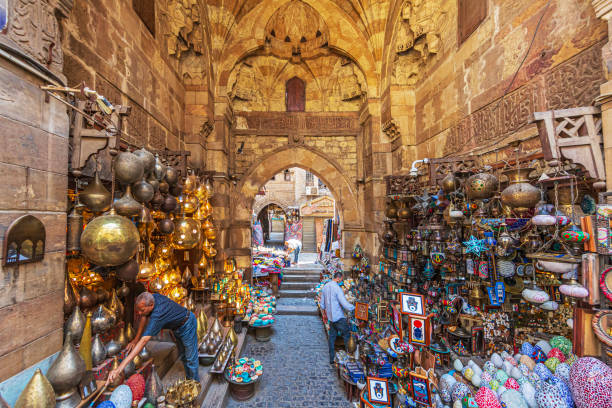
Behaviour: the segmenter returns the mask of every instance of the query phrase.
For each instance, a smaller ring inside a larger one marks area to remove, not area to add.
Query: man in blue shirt
[[[198,355],[197,322],[194,314],[170,299],[162,295],[143,292],[135,300],[136,313],[141,316],[136,336],[126,347],[128,355],[121,363],[117,369],[110,372],[107,381],[111,381],[122,372],[129,362],[133,360],[135,356],[139,354],[152,336],[156,336],[163,328],[172,330],[176,339],[180,357],[183,362],[187,378],[199,381],[198,366],[199,368]]]
[[[355,307],[347,301],[343,291],[338,284],[343,280],[343,272],[336,272],[333,279],[324,286],[321,293],[321,306],[324,322],[329,321],[330,330],[329,331],[329,342],[330,364],[334,364],[335,353],[334,346],[337,335],[339,334],[343,337],[345,346],[347,345],[350,337],[350,330],[347,319],[345,318],[343,310],[352,311]]]

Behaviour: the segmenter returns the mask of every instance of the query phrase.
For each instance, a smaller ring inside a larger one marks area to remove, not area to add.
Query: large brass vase
[[[129,219],[118,215],[112,209],[109,214],[98,217],[89,222],[81,237],[81,241],[82,251],[85,257],[95,264],[102,266],[115,266],[123,264],[135,255],[137,251],[140,237],[137,229]]]
[[[65,399],[71,396],[76,390],[76,386],[78,385],[86,370],[86,367],[82,357],[76,351],[72,342],[72,334],[67,332],[63,347],[58,356],[52,364],[47,372],[47,376],[57,396],[57,399]]]
[[[498,183],[498,179],[494,175],[487,173],[479,173],[474,175],[473,175],[466,180],[465,186],[468,198],[471,199],[488,199],[492,197],[497,187]]]
[[[534,168],[517,168],[504,171],[504,174],[508,176],[510,185],[503,190],[501,194],[501,199],[502,203],[516,209],[527,209],[535,207],[541,198],[541,194],[540,190],[532,185],[528,181],[528,175]]]
[[[51,384],[48,380],[42,373],[40,369],[36,369],[34,374],[18,398],[15,404],[14,408],[51,408],[55,406],[55,396],[53,388]]]

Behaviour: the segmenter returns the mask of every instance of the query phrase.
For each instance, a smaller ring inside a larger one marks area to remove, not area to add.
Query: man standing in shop
[[[185,373],[187,378],[199,381],[198,369],[199,365],[198,356],[197,322],[194,314],[170,299],[162,295],[144,292],[137,296],[135,303],[136,312],[140,317],[139,327],[136,336],[126,347],[128,355],[121,363],[117,369],[110,372],[107,381],[111,381],[119,375],[133,358],[140,353],[149,340],[163,329],[168,329],[172,330],[176,339],[180,357],[184,365]]]
[[[343,272],[336,272],[333,277],[323,288],[321,294],[321,306],[324,322],[329,322],[329,337],[328,335],[329,344],[330,364],[334,364],[335,354],[334,346],[338,333],[343,337],[345,346],[347,345],[350,337],[350,330],[349,325],[343,310],[352,311],[355,307],[347,301],[343,291],[338,284],[343,280]]]

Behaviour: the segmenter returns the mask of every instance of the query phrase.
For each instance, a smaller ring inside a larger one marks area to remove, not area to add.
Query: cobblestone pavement
[[[328,362],[328,353],[327,340],[320,317],[315,316],[277,315],[273,335],[269,342],[257,342],[252,334],[247,335],[247,343],[243,349],[242,356],[260,359],[264,368],[264,373],[256,388],[255,396],[248,401],[238,402],[229,397],[226,408],[348,408],[353,406],[345,397],[343,388],[335,370]]]

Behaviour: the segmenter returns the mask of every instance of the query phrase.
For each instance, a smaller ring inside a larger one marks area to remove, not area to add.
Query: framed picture
[[[409,342],[414,345],[423,346],[429,346],[430,342],[431,332],[431,325],[430,318],[426,317],[413,315],[409,315],[409,325],[408,329],[409,335]]]
[[[355,317],[356,319],[364,321],[368,321],[369,309],[369,304],[360,302],[356,302],[355,305]]]
[[[385,379],[374,377],[367,377],[368,393],[368,397],[370,402],[381,404],[390,405],[391,403],[391,399],[389,393],[387,380]]]
[[[400,340],[404,341],[403,340],[402,316],[399,305],[393,305],[392,308],[393,319],[392,321],[394,330],[398,333]]]
[[[377,318],[379,323],[389,323],[390,321],[389,309],[389,305],[387,301],[381,301],[378,303],[377,310]]]
[[[427,406],[431,406],[431,399],[429,383],[427,376],[420,375],[414,372],[410,372],[410,384],[411,384],[413,400],[417,403],[421,405]]]
[[[408,314],[425,316],[424,300],[424,296],[420,294],[412,293],[400,293],[401,314]]]

